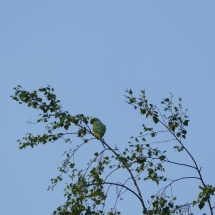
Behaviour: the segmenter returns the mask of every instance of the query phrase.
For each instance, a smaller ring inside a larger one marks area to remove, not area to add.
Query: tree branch
[[[185,166],[196,169],[196,167],[189,165],[181,163],[179,163],[167,160],[164,159],[163,161],[174,164]],[[147,158],[159,159],[160,158],[146,157]]]
[[[173,180],[169,179],[167,179],[173,181],[165,187],[161,189],[162,191],[162,189],[166,190],[167,188],[167,187],[171,186],[174,182],[185,179],[199,179],[200,181],[200,178],[198,177],[194,177],[190,176],[192,177],[184,177]]]
[[[104,182],[101,184],[106,184],[118,186],[122,187],[126,189],[132,193],[139,199],[142,204],[144,204],[140,196],[134,192],[134,191],[122,184],[109,182]],[[87,184],[87,186],[92,186],[97,184],[95,183],[91,183],[93,184]],[[144,207],[145,209],[145,206]]]
[[[170,132],[181,145],[185,150],[193,161],[195,165],[195,166],[200,178],[200,180],[205,188],[206,186],[202,177],[201,173],[201,169],[199,169],[197,163],[194,158],[188,150],[181,141],[182,140],[179,140],[177,136],[163,123],[160,119],[158,119],[161,124],[170,131]],[[208,199],[209,208],[210,208],[211,215],[213,215],[213,212],[211,204],[210,199]]]

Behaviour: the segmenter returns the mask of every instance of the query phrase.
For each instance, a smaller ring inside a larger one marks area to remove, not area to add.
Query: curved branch
[[[109,182],[104,182],[100,184],[106,184],[118,186],[122,187],[134,194],[140,201],[143,205],[143,202],[139,195],[129,188],[122,184]],[[91,183],[93,184],[87,184],[87,186],[92,186],[97,184],[95,183]]]
[[[197,169],[196,167],[189,165],[181,163],[179,163],[167,160],[164,159],[163,161],[174,164],[185,166],[192,168]],[[159,159],[160,158],[146,157],[147,158]]]
[[[168,179],[169,180],[173,181],[166,186],[160,189],[155,195],[153,199],[162,191],[162,193],[166,193],[165,192],[168,187],[171,187],[172,184],[177,181],[185,179],[194,179],[192,178],[196,179],[200,179],[199,180],[201,179],[197,177],[181,177],[183,178],[179,178],[174,180]]]
[[[200,178],[198,177],[194,177],[190,176],[192,177],[184,177],[173,180],[169,179],[169,180],[173,181],[165,187],[165,189],[169,186],[173,184],[174,182],[185,179],[199,179],[200,181]]]
[[[160,141],[154,142],[150,142],[147,144],[152,144],[161,143],[173,141],[177,141],[174,139],[171,139],[167,140]]]
[[[166,162],[175,164],[185,166],[196,169],[196,167],[189,165],[175,162],[167,160],[163,160]]]

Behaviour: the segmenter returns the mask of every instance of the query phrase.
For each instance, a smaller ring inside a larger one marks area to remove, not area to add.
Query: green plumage
[[[105,149],[104,140],[102,138],[104,135],[106,131],[106,126],[97,118],[92,118],[90,122],[92,124],[93,124],[92,130],[95,137],[100,140],[104,147]]]

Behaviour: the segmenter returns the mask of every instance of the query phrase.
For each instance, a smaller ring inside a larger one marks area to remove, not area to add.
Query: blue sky
[[[130,0],[118,1],[77,1],[71,0],[53,1],[1,0],[0,5],[0,71],[1,77],[0,94],[2,99],[1,108],[2,118],[1,131],[0,158],[1,180],[0,193],[2,214],[34,215],[39,214],[51,214],[54,209],[64,202],[62,191],[64,183],[51,192],[45,191],[51,180],[57,173],[57,168],[63,158],[61,154],[70,146],[60,143],[50,144],[20,151],[16,140],[23,137],[29,130],[36,134],[44,131],[42,126],[29,126],[26,122],[31,119],[37,119],[38,112],[17,104],[10,97],[13,93],[13,87],[19,84],[25,89],[30,91],[49,84],[55,88],[57,96],[61,101],[64,109],[73,114],[82,113],[100,118],[107,126],[106,141],[113,146],[117,144],[121,150],[126,146],[130,136],[137,134],[141,131],[141,124],[146,122],[145,117],[141,116],[125,103],[124,93],[127,88],[131,88],[138,97],[140,89],[145,89],[149,99],[153,103],[157,104],[171,92],[175,95],[175,99],[182,96],[184,107],[189,109],[188,114],[191,120],[188,130],[186,145],[202,168],[202,173],[207,184],[213,184],[215,180],[214,167],[214,122],[215,60],[215,1],[211,0],[205,1],[194,0],[184,1],[171,0],[162,1]],[[124,214],[131,214],[135,209],[135,214],[139,214],[139,203],[132,199],[126,193],[128,200],[121,203],[119,207]],[[189,181],[194,187],[179,182],[178,195],[182,197],[190,187],[189,195],[195,193],[197,184]],[[91,152],[101,150],[101,146],[95,141],[93,145],[86,146]],[[180,168],[180,176],[188,176],[190,172]],[[81,163],[88,154],[88,149],[79,158]],[[181,159],[185,162],[191,162],[184,153]],[[131,202],[134,207],[126,208],[126,202]],[[152,194],[150,189],[145,187],[147,196]],[[174,167],[171,167],[175,179]]]

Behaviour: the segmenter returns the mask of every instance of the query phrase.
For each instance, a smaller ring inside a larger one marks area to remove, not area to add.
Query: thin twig
[[[181,163],[170,161],[165,159],[162,161],[166,162],[179,165],[185,166],[196,169],[196,167],[189,165]],[[145,156],[147,158],[151,158],[159,160],[161,159],[159,158],[147,157]]]

